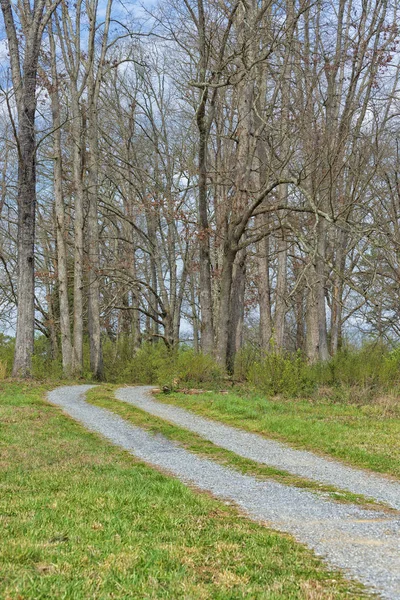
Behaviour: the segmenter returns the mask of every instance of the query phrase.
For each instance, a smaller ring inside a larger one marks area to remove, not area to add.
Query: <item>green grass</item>
[[[190,451],[235,469],[245,474],[250,475],[262,480],[271,479],[287,485],[295,486],[327,496],[336,501],[362,505],[370,509],[376,508],[382,510],[383,505],[366,498],[361,495],[357,495],[333,486],[319,483],[242,457],[233,452],[224,449],[203,438],[195,433],[170,423],[160,418],[156,417],[129,404],[116,400],[114,393],[118,386],[109,385],[97,386],[87,393],[86,398],[90,403],[111,411],[136,425],[156,434],[160,434],[178,443]]]
[[[159,400],[189,409],[199,414],[254,432],[261,433],[268,437],[290,442],[292,445],[326,454],[354,465],[390,475],[400,478],[400,407],[399,400],[388,399],[366,405],[334,402],[326,398],[309,400],[267,398],[255,395],[248,395],[207,393],[200,395],[171,394],[166,396],[162,394],[157,395]]]
[[[247,520],[234,509],[188,488],[174,479],[151,469],[83,428],[43,401],[44,387],[19,384],[1,384],[0,389],[0,528],[0,597],[8,600],[146,598],[225,599],[253,598],[262,599],[344,599],[365,597],[360,587],[344,581],[340,574],[331,572],[307,549],[291,539]]]

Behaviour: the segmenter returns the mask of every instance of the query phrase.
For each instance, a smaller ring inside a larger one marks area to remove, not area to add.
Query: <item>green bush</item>
[[[119,380],[121,376],[121,372],[127,368],[129,369],[129,364],[135,356],[135,350],[133,346],[131,336],[127,335],[120,335],[116,340],[112,340],[109,336],[103,336],[102,341],[103,360],[106,377],[107,380],[112,381]],[[89,355],[89,348],[88,350],[88,357]]]
[[[224,372],[221,368],[211,356],[195,352],[191,349],[184,349],[177,353],[177,357],[175,369],[175,378],[179,384],[194,386],[199,384],[201,385],[205,384],[208,386],[220,386],[223,382],[224,376]]]
[[[14,353],[15,344],[15,340],[10,337],[0,333],[0,360],[2,367],[2,377],[3,379],[11,375]]]
[[[396,384],[399,378],[400,370],[400,349],[390,352],[384,345],[377,343],[368,343],[357,349],[348,348],[338,352],[335,356],[325,363],[318,363],[310,368],[316,381],[321,385],[346,386],[360,386],[366,388],[389,388]]]
[[[394,392],[400,388],[400,348],[391,351],[381,343],[371,342],[359,348],[344,348],[328,361],[310,365],[300,353],[278,353],[273,350],[260,357],[255,348],[247,347],[237,354],[235,366],[235,378],[245,382],[252,388],[269,395],[281,395],[289,397],[296,397],[313,394],[316,390],[333,401],[345,401],[364,402],[369,401],[379,393]]]
[[[344,348],[328,361],[310,365],[300,353],[278,353],[273,349],[267,354],[252,344],[247,346],[237,353],[235,361],[234,379],[263,394],[296,397],[316,395],[334,402],[367,403],[380,395],[400,393],[400,348],[392,349],[380,343],[370,342],[359,348]],[[169,349],[163,342],[145,343],[135,353],[129,337],[121,337],[116,342],[107,337],[103,337],[103,351],[106,380],[111,382],[167,386],[173,389],[181,387],[193,387],[218,390],[226,385],[226,374],[211,356],[201,354],[188,347]],[[50,340],[41,334],[35,340],[35,351],[33,359],[33,376],[38,379],[63,380],[61,358],[53,359]],[[15,343],[13,338],[0,334],[0,379],[11,376]],[[83,379],[91,381],[88,338],[84,339],[84,368]]]
[[[52,356],[51,342],[46,336],[40,335],[35,339],[34,346],[34,354],[32,360],[32,374],[34,378],[41,380],[58,380],[63,378],[61,358],[54,359]]]
[[[2,381],[7,378],[8,372],[8,371],[6,363],[0,360],[0,381]]]
[[[53,359],[51,353],[51,347],[50,340],[43,335],[39,335],[34,342],[34,354],[32,360],[32,374],[34,378],[43,380],[46,379],[62,379],[62,370],[61,359]],[[0,333],[0,362],[2,366],[1,370],[3,378],[11,376],[14,355],[15,343],[15,339],[4,335]]]
[[[222,384],[224,374],[222,369],[217,364],[212,357],[194,352],[192,349],[185,348],[181,349],[168,349],[162,342],[154,344],[148,343],[143,345],[137,352],[134,357],[127,361],[125,366],[120,372],[117,381],[131,383],[167,386],[171,388],[204,385],[208,387],[215,387]]]
[[[270,352],[265,354],[261,360],[252,364],[248,370],[247,376],[247,380],[250,386],[269,395],[299,396],[311,393],[315,387],[315,382],[312,377],[310,370],[300,353],[293,354],[273,352]]]
[[[400,347],[391,351],[384,355],[381,367],[379,380],[381,385],[385,387],[393,387],[398,388],[400,384]]]
[[[400,366],[400,349],[391,351],[381,345],[370,343],[359,349],[348,348],[341,351],[329,361],[310,365],[300,353],[280,353],[273,351],[264,354],[254,346],[246,346],[236,355],[234,378],[245,383],[253,389],[268,395],[280,395],[288,397],[310,396],[317,391],[332,401],[346,401],[363,402],[368,401],[378,393],[387,391],[399,387]],[[162,342],[144,344],[133,357],[129,359],[129,348],[124,346],[122,354],[118,352],[114,342],[104,343],[104,351],[107,380],[128,383],[167,386],[173,389],[180,387],[204,387],[210,389],[219,389],[224,386],[224,372],[212,357],[194,352],[192,348],[168,349]]]
[[[165,377],[165,374],[172,372],[175,359],[175,353],[167,348],[165,344],[161,343],[146,343],[138,350],[134,357],[127,361],[124,367],[117,378],[117,381],[140,384],[155,384],[159,383],[161,377]]]
[[[234,372],[234,378],[236,381],[243,382],[248,379],[249,372],[253,365],[259,362],[262,358],[262,352],[260,348],[255,346],[251,344],[247,344],[238,352],[235,357]]]

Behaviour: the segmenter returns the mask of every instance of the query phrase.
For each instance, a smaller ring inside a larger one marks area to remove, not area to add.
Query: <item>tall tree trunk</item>
[[[286,306],[287,279],[287,241],[283,238],[279,238],[277,244],[278,256],[277,279],[275,299],[274,330],[274,344],[277,351],[279,352],[284,349],[285,335],[285,321],[287,309]]]
[[[199,175],[198,209],[200,230],[199,232],[200,286],[201,330],[201,346],[204,353],[209,354],[213,353],[214,347],[213,302],[212,296],[211,275],[210,237],[207,206],[207,146],[209,126],[206,116],[206,107],[208,95],[208,88],[200,89],[200,100],[196,116],[199,135],[198,165]],[[202,82],[206,80],[207,52],[205,34],[205,20],[203,0],[198,0],[198,18],[199,24],[198,28],[200,53],[200,78]]]
[[[132,303],[132,309],[124,312],[126,315],[126,321],[129,321],[127,328],[131,337],[132,352],[134,353],[139,349],[141,341],[139,302],[139,291],[137,280],[136,248],[134,227],[135,219],[135,190],[131,180],[132,176],[130,166],[134,161],[132,153],[132,146],[135,129],[135,116],[136,104],[132,103],[127,120],[123,120],[120,126],[122,131],[126,133],[126,139],[125,143],[126,151],[126,161],[127,165],[125,178],[124,211],[129,219],[123,221],[122,228],[123,226],[124,237],[127,241],[123,245],[126,267],[131,279],[130,287]],[[129,305],[129,297],[127,297],[127,305]]]
[[[295,281],[297,281],[294,302],[294,307],[296,327],[295,348],[298,350],[305,351],[305,314],[304,310],[305,300],[305,287],[303,283],[299,281],[300,279],[303,266],[300,260],[295,259],[293,268],[294,268]]]
[[[262,349],[267,350],[270,345],[272,334],[271,306],[269,268],[269,236],[265,235],[258,243],[257,252],[258,291],[258,298],[260,317],[260,345]],[[264,215],[259,215],[258,220],[262,225],[266,222]]]
[[[324,219],[319,222],[318,241],[318,250],[316,260],[316,272],[317,276],[316,285],[316,294],[318,309],[319,348],[319,358],[321,361],[325,361],[329,359],[329,353],[327,331],[326,302],[325,294],[326,276],[325,270],[326,256],[326,247],[327,225],[326,220]]]
[[[255,150],[254,141],[254,121],[253,117],[254,81],[249,75],[246,68],[246,60],[252,63],[254,54],[253,41],[248,39],[249,31],[252,27],[247,28],[247,23],[251,23],[255,8],[254,2],[251,7],[244,7],[236,15],[236,25],[240,42],[246,49],[245,54],[240,58],[241,66],[246,74],[240,82],[237,89],[238,102],[237,115],[238,124],[237,133],[238,141],[236,158],[235,191],[232,208],[232,222],[227,232],[224,249],[222,273],[218,339],[218,360],[231,371],[232,371],[241,323],[243,323],[243,307],[239,307],[239,302],[244,299],[244,264],[241,257],[245,256],[245,251],[239,250],[238,245],[241,240],[235,234],[236,227],[234,222],[238,220],[247,206],[252,182],[254,185],[254,177],[252,171],[252,164]],[[239,267],[234,269],[235,259]],[[236,296],[232,305],[232,293]],[[234,250],[232,246],[232,240],[234,243]],[[226,344],[224,349],[221,344]]]
[[[336,261],[335,259],[336,269],[333,279],[332,304],[331,315],[331,354],[335,355],[340,348],[342,335],[342,307],[343,285],[345,265],[346,256],[345,252],[346,244],[346,237],[344,232],[340,228],[338,232],[336,251]]]
[[[258,298],[260,318],[260,345],[263,350],[268,350],[270,346],[272,335],[271,293],[270,272],[270,238],[268,228],[269,222],[269,218],[267,214],[261,214],[256,217],[256,226],[259,231],[265,230],[264,237],[257,243],[257,254],[256,258],[258,279]],[[254,115],[255,129],[258,134],[256,145],[256,154],[258,162],[258,186],[259,190],[263,189],[267,183],[268,173],[268,168],[267,145],[262,135],[264,129],[264,125],[261,115],[264,115],[267,93],[267,76],[265,65],[261,64],[259,67],[257,108]]]
[[[100,265],[98,215],[99,171],[98,122],[98,103],[107,49],[108,34],[111,16],[112,0],[107,0],[97,73],[94,73],[95,57],[95,38],[99,28],[97,21],[98,0],[86,3],[86,9],[89,20],[88,59],[87,73],[88,77],[88,142],[90,153],[88,164],[89,202],[87,231],[88,235],[88,316],[89,326],[90,360],[91,371],[95,379],[102,381],[104,374],[101,335],[100,312]]]
[[[148,309],[150,314],[153,318],[149,323],[150,327],[149,335],[152,340],[157,342],[159,338],[159,319],[158,310],[159,306],[158,289],[157,267],[155,253],[156,253],[157,243],[155,215],[150,211],[148,211],[146,215],[147,219],[147,227],[148,235],[151,245],[152,250],[150,254],[150,272],[151,292],[149,292],[149,298],[150,300]]]
[[[316,290],[316,273],[313,265],[311,265],[308,275],[307,288],[306,323],[306,349],[307,357],[310,363],[316,363],[319,359],[319,325],[318,312],[319,314],[318,300]]]
[[[199,177],[199,212],[200,234],[199,238],[200,278],[200,290],[201,328],[201,343],[202,351],[206,354],[212,354],[214,350],[213,302],[212,299],[211,274],[210,242],[209,235],[209,228],[207,210],[206,187],[206,177],[205,173],[200,172]]]
[[[84,242],[84,200],[83,175],[83,151],[81,119],[81,113],[78,99],[73,90],[72,107],[72,124],[73,154],[72,158],[73,166],[74,200],[74,294],[73,317],[73,374],[77,376],[81,375],[83,370],[83,264]]]
[[[291,79],[293,43],[295,21],[294,0],[288,0],[286,4],[287,18],[288,27],[286,32],[285,47],[283,58],[281,89],[281,118],[280,122],[281,144],[281,151],[283,159],[283,164],[281,167],[282,175],[287,176],[287,171],[286,162],[290,153],[289,140],[289,127],[291,92]],[[287,252],[288,252],[284,221],[285,217],[284,212],[286,211],[281,211],[280,219],[282,233],[277,243],[278,258],[277,279],[275,305],[274,326],[274,343],[277,351],[280,352],[284,349],[285,337],[285,331],[287,307],[286,303],[287,283]],[[288,198],[288,184],[278,186],[278,198],[281,205],[286,205]]]
[[[123,294],[124,306],[129,307],[129,310],[124,310],[122,316],[124,325],[123,332],[129,336],[131,344],[131,350],[133,354],[139,349],[141,340],[139,304],[139,292],[137,282],[137,273],[134,234],[132,224],[124,219],[123,224],[124,238],[128,241],[123,243],[122,250],[124,257],[125,267],[129,274],[130,278],[129,289]],[[133,220],[132,201],[129,195],[129,201],[125,203],[125,211],[129,218]],[[132,307],[129,306],[129,294],[130,292]]]
[[[246,249],[242,249],[236,255],[233,270],[232,284],[230,304],[230,325],[228,335],[227,365],[230,372],[233,372],[235,359],[235,355],[243,345],[244,313],[245,290],[246,274]]]
[[[99,276],[100,268],[99,245],[98,216],[98,141],[97,114],[97,108],[94,104],[94,99],[89,96],[89,101],[88,142],[90,150],[90,157],[88,167],[89,175],[88,179],[89,187],[89,193],[88,195],[89,205],[87,224],[88,244],[88,311],[90,354],[90,361],[91,371],[95,379],[102,380],[104,375],[101,336],[100,313],[100,283]]]
[[[50,98],[51,96],[52,117],[54,133],[53,151],[54,169],[53,173],[54,181],[55,213],[57,257],[58,291],[59,296],[61,345],[63,372],[66,377],[70,376],[72,372],[72,364],[73,352],[71,334],[70,311],[68,293],[67,247],[64,212],[65,210],[62,187],[62,160],[61,137],[61,116],[58,86],[58,77],[56,63],[56,53],[53,33],[50,28],[49,37],[51,56],[51,64],[52,80]]]
[[[13,370],[13,376],[29,377],[31,372],[34,347],[35,310],[34,306],[35,292],[34,258],[36,201],[36,156],[35,117],[37,104],[36,95],[36,81],[40,48],[43,31],[42,27],[45,0],[37,0],[31,9],[30,3],[18,5],[20,12],[18,16],[18,32],[14,19],[13,6],[9,0],[1,0],[1,6],[7,38],[14,94],[16,99],[18,118],[17,146],[18,150],[18,272],[16,341]],[[20,40],[21,33],[25,41],[23,52]],[[58,5],[54,4],[52,11]]]
[[[35,128],[37,58],[29,65],[25,65],[24,86],[21,102],[18,108],[18,141],[19,149],[18,172],[18,281],[17,294],[18,308],[16,338],[13,372],[13,377],[27,377],[31,375],[32,359],[34,348],[34,262],[35,227],[36,195],[36,151]]]
[[[218,320],[217,343],[217,360],[223,367],[227,367],[228,349],[228,343],[231,320],[231,292],[232,286],[233,268],[236,252],[232,250],[229,238],[224,243],[224,258],[221,276],[220,299]]]
[[[315,362],[318,360],[325,361],[329,359],[326,318],[325,283],[326,279],[325,272],[326,230],[326,221],[322,220],[318,223],[317,232],[317,250],[310,266],[308,281],[309,289],[307,303],[307,355],[310,362]]]

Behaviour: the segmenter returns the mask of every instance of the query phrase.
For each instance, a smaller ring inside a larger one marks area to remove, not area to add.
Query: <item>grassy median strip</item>
[[[340,574],[330,571],[306,548],[290,538],[253,523],[240,515],[236,510],[188,488],[176,480],[148,467],[79,425],[43,400],[45,387],[22,384],[0,384],[0,528],[0,597],[8,600],[58,598],[69,600],[146,598],[231,599],[247,598],[268,599],[329,599],[366,598],[360,586],[345,581]]]
[[[326,484],[322,484],[242,457],[233,452],[222,448],[203,438],[197,434],[175,425],[124,402],[117,400],[114,395],[116,386],[107,385],[94,388],[87,393],[86,397],[89,402],[95,405],[109,410],[134,424],[154,433],[160,434],[175,441],[188,450],[204,457],[210,458],[219,463],[237,470],[244,474],[253,476],[259,479],[272,479],[284,484],[306,489],[312,492],[316,492],[336,501],[361,505],[372,509],[376,508],[382,510],[383,505],[359,495]],[[391,510],[385,506],[385,510]]]
[[[400,399],[382,399],[370,404],[350,404],[327,399],[312,400],[269,398],[249,394],[248,396],[230,393],[226,395],[211,393],[196,395],[173,394],[166,395],[158,394],[157,399],[163,402],[186,408],[200,415],[253,432],[257,432],[270,438],[289,442],[292,446],[316,451],[344,461],[349,464],[400,478]]]

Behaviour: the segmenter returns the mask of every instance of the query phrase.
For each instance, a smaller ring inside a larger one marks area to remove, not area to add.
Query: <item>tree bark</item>
[[[84,208],[83,167],[83,148],[82,137],[83,133],[81,123],[81,112],[75,88],[72,92],[73,96],[71,100],[72,108],[72,128],[73,150],[72,156],[73,168],[74,200],[74,293],[73,316],[73,375],[80,376],[83,370],[83,264],[84,242]]]
[[[246,257],[247,253],[245,248],[237,253],[235,259],[233,268],[232,285],[230,303],[230,323],[228,335],[227,366],[229,371],[233,373],[236,354],[243,345],[244,311],[246,273]]]
[[[325,361],[329,359],[326,318],[325,284],[326,278],[325,274],[326,226],[325,220],[319,222],[317,229],[317,250],[310,266],[308,281],[309,289],[307,303],[307,355],[310,362]]]
[[[286,303],[287,281],[287,241],[283,238],[279,238],[277,245],[278,256],[277,279],[275,298],[274,331],[273,340],[274,338],[274,345],[277,352],[283,351],[285,339],[285,319],[287,310]]]
[[[208,95],[208,87],[200,90],[200,101],[197,111],[196,118],[199,134],[198,164],[199,176],[198,208],[199,220],[200,296],[201,320],[201,343],[202,351],[206,354],[212,354],[214,350],[213,300],[212,299],[210,246],[210,237],[208,217],[207,186],[207,151],[208,131],[209,127],[206,116],[206,107]],[[200,79],[204,82],[206,77],[207,53],[205,34],[205,20],[203,0],[198,0],[198,26],[200,57]]]
[[[0,0],[3,14],[9,50],[13,85],[16,100],[18,117],[17,145],[18,149],[18,257],[17,318],[16,341],[13,369],[13,377],[29,377],[31,373],[34,344],[35,311],[34,306],[34,271],[36,196],[36,152],[35,119],[37,102],[36,97],[36,80],[41,39],[42,35],[41,24],[45,2],[42,0],[35,5],[33,15],[29,9],[30,29],[24,27],[25,43],[23,62],[21,55],[12,6],[8,0]],[[24,16],[28,20],[28,13]]]
[[[324,219],[319,222],[320,227],[318,234],[318,250],[316,260],[316,294],[318,309],[319,348],[319,359],[322,361],[328,361],[330,356],[329,353],[327,331],[326,302],[325,293],[326,279],[326,275],[325,271],[326,267],[326,247],[327,225],[326,221]]]
[[[60,310],[60,325],[63,374],[68,378],[72,372],[73,347],[72,347],[70,313],[68,294],[67,246],[64,214],[65,210],[62,186],[62,158],[61,135],[61,114],[58,88],[59,84],[56,63],[56,53],[53,32],[49,26],[49,38],[51,57],[51,71],[52,77],[50,94],[52,111],[52,119],[54,132],[53,153],[54,169],[53,173],[54,183],[55,212],[56,232],[58,289]]]
[[[333,279],[332,304],[331,313],[331,354],[335,355],[340,348],[342,339],[342,317],[343,287],[345,264],[346,256],[345,252],[346,246],[346,237],[343,231],[339,229],[338,234],[336,250],[336,260],[335,258],[336,270]]]
[[[31,375],[32,359],[34,348],[34,271],[36,191],[36,150],[35,127],[37,57],[33,57],[29,64],[25,64],[25,71],[23,79],[23,92],[20,105],[18,109],[18,141],[19,149],[18,172],[18,280],[17,295],[18,309],[15,352],[13,370],[13,377],[27,377]]]
[[[100,312],[100,282],[99,278],[100,268],[99,245],[98,216],[98,142],[97,109],[94,104],[95,99],[89,96],[89,103],[88,142],[90,150],[90,157],[88,167],[89,175],[88,179],[89,187],[89,207],[87,223],[88,245],[88,312],[90,355],[90,365],[93,376],[96,380],[103,380],[104,372],[101,337]]]
[[[236,252],[230,248],[230,241],[228,237],[224,244],[224,258],[221,276],[220,299],[218,321],[217,348],[217,359],[220,364],[225,367],[227,366],[229,333],[231,321],[231,314],[230,307],[232,283],[233,272],[233,268]]]
[[[272,334],[271,303],[271,294],[269,272],[269,236],[265,235],[258,243],[257,253],[258,289],[258,297],[260,316],[260,345],[262,349],[267,350],[270,346]],[[265,217],[261,214],[257,219],[263,226],[265,223]]]
[[[316,274],[313,266],[311,264],[307,284],[308,291],[307,294],[306,317],[306,351],[308,360],[311,364],[319,361],[319,324],[318,315],[319,309],[318,304],[318,300],[316,292]]]

